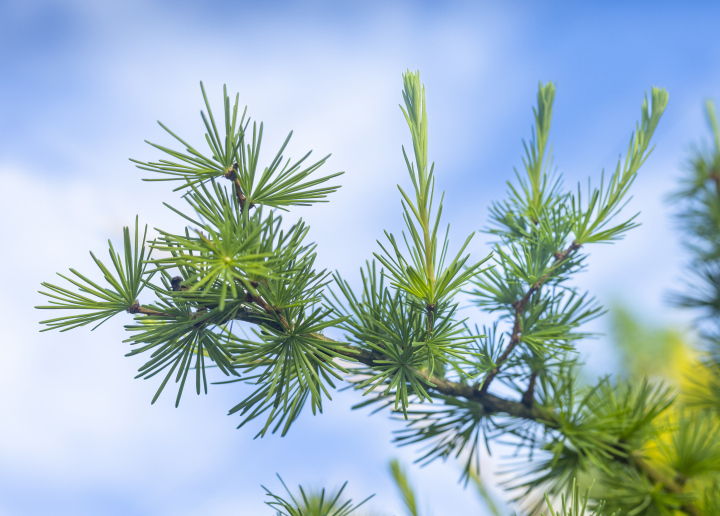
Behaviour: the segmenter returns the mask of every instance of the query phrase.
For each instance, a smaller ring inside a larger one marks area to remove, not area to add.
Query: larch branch
[[[550,277],[554,270],[564,262],[570,255],[582,246],[577,241],[573,241],[571,245],[563,251],[554,254],[554,261],[548,272],[534,283],[520,300],[516,301],[512,304],[514,311],[514,322],[510,340],[508,345],[499,358],[495,366],[485,377],[480,392],[487,393],[490,384],[500,371],[502,365],[509,357],[522,338],[521,334],[522,330],[521,325],[522,315],[528,302],[533,294],[539,290],[546,280]]]
[[[532,372],[528,389],[524,394],[520,402],[502,398],[470,384],[452,381],[436,376],[428,376],[420,373],[429,384],[428,391],[442,396],[462,398],[480,404],[485,415],[502,414],[541,424],[547,429],[560,430],[561,423],[553,411],[533,403],[535,380],[538,374]],[[613,456],[614,459],[634,467],[648,478],[653,484],[661,486],[669,492],[679,494],[683,492],[683,484],[672,478],[668,478],[652,466],[637,452],[633,452],[628,455],[619,453]],[[374,368],[380,366],[379,361],[386,359],[381,353],[331,339],[321,334],[312,334],[313,338],[338,345],[334,350],[345,359]],[[277,320],[263,316],[243,306],[235,315],[234,319],[245,322],[273,328],[281,331],[285,329]],[[144,307],[136,301],[128,312],[135,314],[172,317],[171,315]],[[498,365],[506,360],[520,339],[519,323],[517,321],[513,331],[515,344],[507,347]],[[539,289],[542,284],[550,275],[550,271],[538,281],[518,303],[524,307],[533,291]],[[569,254],[581,246],[574,242],[569,248],[558,255],[554,267],[566,259]],[[680,509],[689,516],[700,516],[698,509],[690,503],[685,503]],[[250,301],[260,306],[269,315],[278,313],[265,302],[261,304],[256,300]],[[198,316],[207,312],[197,311]]]

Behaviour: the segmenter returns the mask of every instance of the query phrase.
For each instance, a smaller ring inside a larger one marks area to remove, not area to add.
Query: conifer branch
[[[127,310],[128,313],[133,314],[141,314],[149,316],[164,317],[173,317],[172,315],[145,307],[139,304],[139,301],[136,300]]]
[[[538,375],[538,371],[533,371],[530,376],[527,388],[523,394],[522,399],[523,404],[529,407],[533,405],[534,401],[534,395],[535,383]]]
[[[235,193],[237,199],[240,206],[240,211],[243,212],[246,204],[246,198],[242,190],[242,187],[239,179],[238,174],[239,167],[236,161],[232,166],[227,169],[224,174],[224,177],[229,180],[233,183],[233,189]],[[255,205],[251,203],[249,207],[251,208]]]
[[[520,402],[503,398],[482,390],[478,390],[477,386],[461,382],[455,382],[436,376],[432,376],[416,371],[429,382],[428,390],[438,395],[465,399],[481,405],[485,416],[501,414],[541,424],[548,430],[561,430],[562,424],[553,412],[532,403],[534,385],[537,373],[531,374],[530,385]],[[613,459],[633,467],[643,474],[655,485],[675,494],[683,494],[683,484],[662,474],[645,460],[639,452],[631,452],[629,455],[619,451],[611,455]],[[312,334],[312,338],[335,345],[338,357],[373,368],[380,366],[387,358],[383,354],[331,339],[321,334]],[[236,320],[281,330],[287,329],[276,322],[259,316],[251,312],[242,310],[235,315]],[[173,316],[142,306],[137,302],[128,309],[128,313],[158,317]],[[697,516],[701,514],[693,504],[686,503],[681,506],[682,511],[691,516]],[[265,301],[263,308],[267,311],[274,312]],[[198,317],[207,312],[200,310],[194,313]],[[563,254],[567,257],[571,252],[569,247]],[[512,350],[509,345],[504,354],[508,355]],[[529,297],[523,298],[527,304]]]
[[[229,410],[244,417],[241,426],[261,415],[268,418],[257,436],[282,429],[283,436],[308,403],[316,414],[334,387],[333,380],[348,380],[376,400],[395,398],[394,410],[409,419],[410,434],[397,440],[403,443],[435,440],[422,460],[476,453],[480,439],[490,440],[501,434],[520,437],[520,445],[552,455],[551,460],[530,466],[532,479],[520,485],[529,491],[546,484],[554,495],[569,487],[569,476],[589,465],[599,475],[617,475],[643,496],[647,489],[663,498],[651,501],[662,512],[678,509],[691,516],[706,512],[706,505],[692,480],[705,465],[693,472],[681,461],[646,459],[640,452],[658,436],[654,419],[674,402],[667,390],[645,383],[639,388],[604,380],[592,388],[578,384],[572,343],[584,335],[574,330],[601,310],[562,282],[583,263],[573,255],[586,243],[614,241],[634,225],[631,220],[607,227],[623,206],[628,189],[649,152],[649,141],[667,102],[666,92],[653,88],[651,109],[647,99],[624,165],[620,162],[608,185],[589,191],[589,200],[563,192],[560,177],[552,172],[548,137],[555,85],[540,85],[533,135],[524,158],[527,177],[518,176],[519,186],[510,185],[510,201],[493,205],[491,212],[500,240],[496,250],[502,270],[479,268],[489,257],[469,266],[468,237],[456,254],[450,254],[449,229],[439,237],[443,198],[433,207],[435,176],[427,157],[427,120],[424,91],[418,73],[405,73],[402,109],[412,135],[414,163],[403,150],[413,190],[400,189],[406,230],[399,240],[390,233],[376,256],[384,271],[369,264],[360,296],[337,274],[333,277],[345,300],[325,296],[330,274],[314,270],[315,245],[303,243],[309,228],[300,222],[285,230],[275,210],[321,202],[339,187],[323,185],[338,174],[310,178],[328,157],[308,166],[282,158],[290,135],[268,167],[257,167],[264,125],[246,134],[248,123],[224,90],[224,126],[215,119],[203,89],[207,113],[201,112],[211,153],[204,155],[169,131],[186,148],[183,152],[152,144],[173,159],[138,164],[141,169],[163,174],[162,180],[179,180],[195,216],[167,206],[192,225],[179,235],[162,231],[150,247],[171,256],[145,260],[145,241],[125,230],[124,257],[110,248],[112,269],[93,257],[111,288],[104,287],[75,271],[67,280],[79,291],[44,283],[51,304],[39,308],[80,310],[80,314],[44,321],[50,328],[67,329],[104,321],[124,311],[134,315],[135,325],[127,325],[133,350],[127,355],[150,354],[138,377],[166,374],[153,402],[172,378],[179,385],[176,406],[192,369],[197,392],[207,391],[206,367],[216,367],[232,381],[253,384],[255,391]],[[507,342],[493,330],[472,332],[457,315],[456,294],[477,279],[479,305],[503,311],[512,325]],[[492,382],[500,373],[521,399],[509,399],[488,392]],[[680,444],[698,456],[720,453],[692,434]],[[702,187],[707,195],[710,178],[720,196],[719,160],[702,169]],[[253,339],[233,333],[232,321],[256,325]],[[143,307],[137,299],[146,286],[160,299]],[[322,332],[331,326],[347,333],[345,343],[326,337]],[[443,407],[417,408],[424,401],[441,401]],[[622,511],[636,502],[614,497]],[[218,185],[224,176],[232,187]],[[469,381],[484,374],[482,384]],[[170,269],[183,275],[170,278]]]
[[[480,404],[485,415],[502,414],[540,424],[549,430],[560,430],[561,424],[555,414],[542,407],[532,404],[533,388],[537,373],[532,373],[530,386],[524,395],[522,401],[518,402],[477,390],[476,386],[461,382],[455,382],[436,376],[423,375],[432,386],[428,389],[442,396],[461,398]],[[612,455],[613,459],[632,466],[647,477],[655,485],[675,494],[683,494],[683,485],[673,478],[665,476],[646,461],[639,452],[632,452],[628,455],[620,451]],[[335,341],[318,333],[312,337],[328,342],[342,345],[338,350],[338,354],[345,356],[348,360],[361,363],[372,368],[381,364],[386,358],[382,354]],[[681,508],[687,515],[700,516],[701,514],[695,506],[686,502]],[[244,316],[238,316],[237,319],[249,322],[255,322]],[[574,242],[567,251],[572,247],[580,248]],[[566,258],[570,254],[564,252]]]
[[[481,404],[487,415],[502,413],[528,420],[537,421],[541,420],[545,422],[552,428],[557,428],[552,423],[552,415],[538,408],[530,408],[521,403],[505,399],[486,392],[479,392],[475,386],[465,383],[452,381],[418,372],[431,384],[430,389],[440,395],[459,397]],[[325,342],[337,345],[338,354],[349,361],[359,363],[371,368],[378,367],[387,358],[383,354],[331,339],[321,334],[311,334],[312,338]],[[276,330],[286,330],[276,322],[262,317],[250,311],[242,310],[235,315],[234,320],[270,327]],[[174,317],[170,315],[143,306],[136,303],[129,312],[133,314],[139,314],[158,317]],[[193,313],[194,317],[199,317],[206,314],[202,309]]]
[[[534,283],[521,299],[513,303],[514,313],[514,322],[512,331],[508,345],[499,358],[495,366],[486,376],[480,390],[481,393],[487,393],[489,387],[494,378],[499,374],[502,364],[506,362],[515,348],[522,341],[521,328],[522,315],[528,302],[533,294],[539,291],[544,282],[551,276],[555,269],[559,266],[574,252],[582,246],[574,240],[569,247],[563,251],[554,254],[554,263],[547,272],[538,281]]]

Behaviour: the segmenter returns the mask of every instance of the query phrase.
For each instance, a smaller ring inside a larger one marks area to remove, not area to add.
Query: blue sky
[[[400,147],[410,141],[399,107],[402,71],[418,68],[426,85],[430,128],[429,158],[435,161],[439,187],[446,191],[445,215],[455,244],[486,225],[488,202],[502,198],[514,167],[521,166],[521,138],[528,138],[538,81],[557,82],[552,139],[556,164],[570,186],[611,169],[626,148],[645,94],[653,85],[668,88],[671,100],[655,137],[656,149],[639,174],[628,211],[640,211],[641,226],[620,243],[591,249],[590,269],[577,280],[606,304],[618,299],[652,322],[688,325],[688,317],[665,306],[661,295],[678,282],[684,258],[664,195],[672,190],[692,143],[706,137],[703,100],[720,96],[720,43],[717,38],[717,3],[425,2],[270,2],[4,1],[0,3],[0,207],[7,242],[0,264],[7,273],[0,307],[7,320],[0,333],[0,515],[189,514],[268,514],[260,484],[277,487],[276,470],[291,483],[338,485],[347,479],[354,498],[377,492],[374,508],[400,514],[387,471],[387,459],[397,455],[409,464],[418,450],[395,450],[390,441],[395,424],[385,416],[349,411],[357,396],[339,392],[321,417],[304,416],[288,436],[252,440],[255,428],[235,430],[237,420],[224,415],[240,396],[234,387],[215,387],[207,397],[186,396],[177,410],[169,396],[150,406],[156,384],[132,379],[140,362],[124,358],[122,320],[109,323],[92,334],[84,329],[64,334],[37,333],[38,284],[71,267],[90,270],[89,249],[104,252],[106,238],[116,239],[137,214],[152,227],[176,229],[180,224],[160,203],[176,199],[163,184],[145,182],[127,158],[154,160],[159,156],[142,140],[170,143],[154,121],[161,120],[193,142],[201,138],[199,80],[217,101],[224,83],[248,105],[251,117],[265,122],[267,157],[291,129],[295,131],[289,155],[333,153],[327,171],[344,170],[343,187],[328,204],[292,213],[309,221],[321,264],[355,280],[359,266],[372,255],[383,229],[397,231],[402,224],[396,183],[407,183]],[[458,466],[451,463],[410,470],[436,516],[465,513],[475,496],[456,485]],[[615,358],[606,338],[582,345],[597,374],[614,370]],[[481,233],[472,242],[473,257],[485,256],[489,249]],[[483,461],[490,484],[498,462],[496,457]],[[486,316],[469,311],[467,315],[483,322]],[[602,319],[592,329],[608,330]]]

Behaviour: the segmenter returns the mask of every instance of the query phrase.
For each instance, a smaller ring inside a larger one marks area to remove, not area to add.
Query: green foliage
[[[577,242],[581,244],[595,242],[608,242],[622,238],[623,234],[637,225],[632,223],[633,218],[610,228],[606,227],[619,213],[630,187],[637,176],[638,170],[650,154],[649,143],[668,101],[668,93],[664,90],[653,88],[650,107],[646,98],[643,104],[641,121],[630,141],[624,164],[620,158],[606,189],[602,180],[599,188],[589,190],[587,204],[583,209],[580,188],[578,187],[577,197],[572,198],[572,209],[574,221],[573,230]]]
[[[346,369],[332,359],[342,357],[338,351],[343,345],[321,338],[320,332],[324,329],[337,323],[333,320],[324,320],[329,313],[318,308],[310,314],[302,314],[302,308],[294,307],[284,312],[290,316],[288,326],[280,329],[268,326],[263,333],[255,332],[258,342],[229,336],[234,341],[231,346],[236,368],[246,374],[243,379],[260,385],[254,393],[230,410],[230,415],[238,411],[242,415],[248,414],[239,427],[266,411],[271,410],[266,423],[259,435],[264,435],[272,423],[278,419],[274,432],[284,420],[283,436],[310,395],[313,414],[322,410],[322,394],[331,399],[327,386],[334,388],[331,377],[343,381],[337,371],[347,373]]]
[[[396,432],[394,442],[401,446],[421,444],[423,452],[416,461],[426,465],[439,458],[445,460],[450,457],[465,460],[460,481],[467,483],[479,468],[479,455],[481,441],[492,427],[492,422],[486,419],[486,414],[480,404],[448,396],[440,398],[443,406],[425,409],[417,408],[409,411],[410,421],[406,427]]]
[[[344,516],[351,513],[373,496],[353,507],[349,499],[340,506],[342,492],[347,483],[336,493],[331,495],[326,499],[324,490],[308,494],[300,487],[299,501],[292,495],[280,477],[291,501],[274,494],[265,487],[266,493],[274,500],[266,504],[279,508],[278,515],[297,516]],[[591,509],[589,505],[589,488],[581,495],[578,483],[573,478],[572,487],[566,497],[564,493],[559,500],[559,510],[554,509],[553,502],[546,494],[545,499],[548,512],[541,512],[539,516],[619,516],[618,512],[608,512],[604,510],[605,502],[599,502]],[[424,513],[419,510],[417,491],[411,484],[406,470],[396,458],[390,461],[390,473],[397,488],[407,516],[419,516]],[[473,474],[472,479],[478,493],[492,515],[500,516],[501,512],[490,496],[481,480],[477,475]],[[469,509],[463,514],[484,514],[475,509]]]
[[[390,471],[400,494],[408,515],[409,516],[419,516],[418,502],[417,501],[415,491],[410,483],[406,472],[397,459],[395,459],[390,462]]]
[[[449,244],[449,225],[442,246],[438,247],[438,236],[444,193],[440,200],[433,221],[434,177],[434,162],[428,170],[427,157],[427,121],[424,86],[420,83],[419,72],[413,73],[408,71],[403,75],[404,83],[403,97],[406,107],[401,107],[411,132],[415,158],[414,164],[409,160],[403,147],[403,154],[414,189],[415,201],[413,201],[398,184],[402,198],[403,216],[410,238],[403,236],[410,258],[403,255],[394,236],[386,232],[390,249],[379,243],[384,254],[375,253],[375,257],[387,268],[393,286],[424,303],[429,315],[442,301],[456,293],[467,281],[480,271],[480,267],[489,257],[476,263],[465,266],[469,259],[469,255],[462,256],[473,235],[468,237],[452,261],[445,266]]]
[[[253,130],[252,143],[247,142],[245,114],[238,120],[238,98],[233,106],[224,92],[224,135],[220,133],[202,85],[207,114],[202,113],[210,155],[204,155],[161,125],[187,148],[185,154],[156,144],[151,145],[175,159],[143,164],[138,162],[141,168],[171,176],[163,179],[180,181],[189,211],[167,205],[186,225],[180,233],[158,229],[159,235],[148,244],[156,254],[151,258],[144,241],[138,242],[137,221],[134,247],[125,228],[125,263],[109,244],[116,276],[92,255],[112,289],[104,288],[72,269],[81,282],[62,276],[78,288],[79,292],[45,283],[52,304],[41,308],[81,310],[85,313],[44,321],[49,327],[64,330],[105,319],[124,311],[134,314],[136,322],[125,327],[133,335],[126,340],[135,348],[127,355],[150,354],[146,363],[140,367],[138,376],[146,379],[165,374],[154,397],[154,403],[173,377],[178,385],[176,400],[178,404],[191,369],[195,369],[196,392],[207,392],[207,368],[213,367],[238,381],[254,384],[257,390],[232,409],[246,415],[245,423],[270,409],[262,435],[273,422],[285,424],[284,433],[309,397],[314,411],[321,409],[321,396],[329,396],[327,386],[346,369],[334,362],[339,344],[324,340],[320,332],[343,321],[318,305],[330,273],[314,270],[315,245],[304,242],[309,229],[301,220],[287,229],[274,209],[317,203],[338,187],[315,188],[338,174],[308,179],[327,159],[300,170],[308,155],[294,164],[282,160],[287,141],[264,172],[257,171],[262,132]],[[262,328],[251,340],[245,337],[238,321],[259,324]],[[139,297],[145,286],[156,299],[140,305]],[[232,183],[230,191],[217,183],[224,178]]]
[[[115,270],[116,276],[90,251],[91,256],[102,273],[105,280],[112,288],[102,287],[74,269],[69,269],[79,280],[58,273],[59,276],[77,287],[79,292],[74,291],[45,282],[41,285],[52,292],[39,292],[50,298],[49,305],[35,307],[42,309],[64,309],[88,311],[77,315],[66,316],[43,321],[39,323],[49,326],[42,331],[54,329],[65,331],[99,321],[94,329],[115,315],[130,309],[153,274],[146,271],[146,254],[145,242],[147,231],[147,225],[141,243],[139,244],[138,220],[136,217],[134,241],[131,241],[129,227],[123,228],[124,242],[124,258],[114,250],[112,242],[108,241],[110,257]],[[144,274],[149,277],[143,279]]]
[[[605,514],[612,516],[616,514],[614,511],[612,514],[604,512],[604,503],[600,503],[592,512],[588,512],[588,506],[589,491],[588,489],[582,497],[580,494],[579,488],[575,480],[573,480],[570,496],[566,499],[565,495],[561,495],[561,500],[560,511],[555,510],[550,499],[545,494],[545,497],[549,512],[546,516],[598,516]],[[544,512],[541,516],[545,516]]]
[[[614,241],[633,226],[632,218],[614,223],[627,199],[627,192],[649,152],[649,142],[667,102],[667,93],[653,88],[651,105],[644,101],[640,122],[631,140],[625,161],[620,160],[609,184],[591,191],[589,203],[583,203],[580,196],[563,190],[561,178],[552,168],[552,156],[548,149],[549,133],[555,89],[553,84],[540,84],[533,134],[529,144],[525,144],[524,175],[516,171],[517,184],[509,183],[509,200],[493,204],[490,211],[491,225],[486,231],[495,237],[495,267],[474,278],[475,289],[470,291],[479,306],[491,312],[499,312],[500,318],[511,325],[505,345],[485,344],[486,355],[492,357],[494,368],[481,385],[484,389],[495,377],[520,395],[527,404],[534,403],[546,429],[541,432],[533,421],[483,420],[482,413],[474,418],[476,431],[482,430],[486,437],[514,434],[532,462],[521,462],[509,468],[514,478],[506,486],[519,491],[522,499],[543,484],[551,494],[570,489],[570,482],[578,472],[592,470],[609,471],[643,443],[642,435],[652,433],[653,423],[671,401],[668,391],[643,384],[638,388],[624,382],[612,383],[606,379],[593,386],[584,386],[578,379],[574,342],[588,334],[577,330],[581,325],[601,314],[601,309],[589,296],[568,284],[568,280],[586,265],[585,244]],[[439,414],[438,419],[413,437],[419,440],[450,423],[455,417]],[[476,448],[476,438],[457,441],[455,451]],[[441,456],[448,456],[453,445],[445,444]],[[472,435],[469,426],[455,436]]]
[[[310,152],[294,164],[288,159],[283,166],[283,153],[291,138],[292,131],[288,136],[274,158],[258,177],[258,164],[264,124],[253,123],[252,141],[248,143],[246,133],[250,120],[245,121],[246,107],[238,122],[239,106],[239,93],[232,105],[224,87],[224,135],[219,132],[202,82],[201,88],[207,112],[201,112],[206,131],[205,138],[211,152],[210,156],[203,155],[160,122],[160,126],[187,148],[184,153],[153,143],[149,144],[179,161],[162,160],[148,163],[133,160],[141,169],[170,176],[158,179],[146,179],[150,181],[184,181],[178,189],[187,188],[214,178],[223,177],[233,180],[244,199],[243,206],[263,205],[283,209],[287,206],[309,205],[315,202],[325,202],[324,197],[340,188],[336,186],[314,188],[343,173],[337,173],[308,181],[304,181],[325,163],[330,155],[303,169],[303,164],[309,156]]]
[[[359,297],[338,274],[335,278],[339,293],[332,292],[327,301],[329,306],[348,317],[340,326],[357,347],[383,356],[370,367],[358,370],[364,377],[355,387],[365,390],[365,395],[380,392],[395,399],[394,410],[402,410],[406,418],[411,396],[417,396],[422,401],[433,401],[428,389],[436,387],[431,378],[435,375],[441,377],[448,371],[453,371],[463,378],[470,378],[465,371],[478,357],[471,345],[478,337],[467,330],[464,321],[457,318],[458,305],[453,298],[471,279],[484,270],[480,267],[489,257],[468,266],[469,255],[463,255],[472,235],[468,237],[453,259],[449,259],[449,226],[441,246],[437,245],[443,198],[433,213],[434,185],[434,165],[427,167],[427,119],[424,90],[417,73],[408,72],[403,75],[405,107],[401,107],[411,132],[415,159],[412,163],[403,149],[403,153],[414,191],[414,200],[398,185],[402,198],[403,216],[410,238],[403,232],[403,237],[409,256],[403,255],[395,237],[386,232],[390,247],[378,242],[384,254],[374,254],[384,269],[378,273],[375,262],[367,265],[365,272],[361,271],[363,292]],[[390,288],[385,286],[384,277],[389,278]]]
[[[697,369],[700,374],[688,376],[688,384],[683,393],[683,402],[689,407],[712,412],[720,415],[720,364],[713,360],[711,360]]]
[[[687,288],[682,292],[673,293],[672,300],[680,306],[696,310],[698,314],[697,325],[711,352],[716,355],[714,362],[720,361],[720,180],[720,132],[713,102],[708,102],[706,106],[709,125],[712,132],[713,145],[695,148],[686,167],[686,173],[682,179],[681,186],[670,199],[679,207],[677,218],[684,241],[692,256],[687,275]]]
[[[212,312],[195,317],[190,304],[165,301],[151,306],[161,309],[164,315],[139,318],[136,325],[125,325],[128,331],[134,332],[133,336],[125,341],[139,346],[125,356],[132,356],[152,351],[149,360],[139,368],[137,378],[149,379],[162,372],[168,370],[151,403],[157,400],[175,372],[175,383],[179,383],[175,406],[179,404],[190,369],[195,368],[196,393],[207,392],[206,360],[212,361],[225,375],[237,375],[232,364],[232,357],[221,334],[206,331],[206,325],[212,324]]]
[[[355,386],[365,390],[366,395],[383,386],[386,395],[394,390],[395,401],[394,410],[400,407],[407,416],[408,396],[414,394],[422,400],[430,399],[427,388],[435,385],[428,379],[435,374],[442,375],[446,368],[458,368],[476,355],[469,346],[477,337],[469,334],[464,322],[456,319],[457,305],[444,302],[435,306],[431,319],[422,302],[398,289],[393,294],[385,287],[382,272],[378,273],[374,262],[361,271],[363,291],[359,298],[339,275],[335,276],[336,284],[345,299],[341,300],[334,292],[328,302],[338,313],[345,314],[346,320],[338,326],[347,332],[348,340],[362,347],[385,355],[372,370],[362,370],[369,377]]]
[[[424,88],[417,72],[403,75],[403,112],[412,137],[413,156],[402,151],[413,189],[399,186],[405,229],[400,239],[389,233],[360,275],[361,287],[357,292],[338,274],[315,270],[316,246],[306,241],[309,229],[302,220],[288,226],[278,212],[323,201],[338,187],[325,185],[339,174],[315,175],[326,159],[307,165],[308,154],[294,164],[283,157],[289,137],[267,167],[257,169],[264,126],[252,124],[223,91],[223,118],[218,125],[202,88],[206,111],[202,115],[209,151],[204,154],[160,124],[185,150],[151,144],[170,158],[137,166],[178,183],[187,207],[166,206],[180,217],[180,229],[158,229],[155,239],[140,242],[137,221],[134,242],[125,228],[124,257],[110,246],[114,272],[92,256],[111,288],[103,287],[71,268],[74,277],[63,276],[76,290],[43,283],[50,304],[39,308],[73,310],[69,316],[43,321],[48,329],[66,330],[128,312],[135,318],[126,328],[132,355],[147,356],[137,377],[161,379],[153,403],[174,378],[177,405],[193,368],[196,393],[205,392],[212,371],[240,391],[240,399],[229,412],[241,416],[240,426],[259,419],[258,437],[279,431],[284,436],[309,402],[312,413],[320,413],[336,384],[346,382],[367,396],[357,407],[374,406],[401,414],[404,426],[396,435],[396,444],[423,446],[420,463],[452,457],[462,462],[461,480],[483,486],[478,477],[479,447],[499,439],[517,446],[517,457],[505,467],[512,476],[503,483],[528,510],[543,511],[542,492],[550,516],[596,514],[715,514],[720,505],[717,494],[720,447],[708,436],[720,428],[717,347],[693,383],[679,395],[662,384],[635,378],[587,382],[581,378],[576,342],[588,336],[582,325],[602,314],[602,307],[572,283],[573,276],[587,266],[589,244],[615,242],[636,225],[635,218],[622,216],[632,183],[651,152],[650,140],[669,99],[665,91],[653,87],[627,149],[608,181],[587,190],[566,190],[553,162],[549,138],[555,93],[554,84],[540,84],[529,143],[524,143],[523,167],[508,184],[508,198],[489,206],[493,254],[477,261],[466,252],[472,235],[451,251],[449,227],[440,235],[444,195],[435,196],[435,164],[428,164],[428,122]],[[675,299],[685,306],[699,308],[710,321],[701,324],[711,348],[718,341],[720,209],[720,133],[710,108],[716,148],[693,159],[693,177],[678,195],[685,207],[680,218],[691,236],[701,287]],[[337,493],[307,494],[301,487],[299,496],[286,499],[269,492],[269,505],[285,516],[346,516],[359,507]],[[496,320],[487,327],[471,329],[460,310],[460,292]],[[395,462],[391,469],[409,514],[418,515],[417,498],[402,468]],[[338,342],[323,334],[330,327],[345,333]]]
[[[708,437],[716,434],[718,426],[718,420],[709,412],[682,411],[679,415],[675,430],[670,437],[670,442],[665,444],[662,449],[666,462],[679,474],[687,478],[720,472],[720,441]]]
[[[708,102],[706,106],[709,125],[712,133],[712,145],[695,148],[687,165],[681,186],[670,198],[678,208],[676,216],[683,234],[684,242],[691,255],[684,292],[674,292],[670,299],[681,307],[692,309],[698,314],[696,326],[703,346],[702,355],[683,370],[681,404],[673,418],[670,430],[658,446],[662,462],[677,472],[677,480],[684,485],[702,514],[716,514],[720,509],[720,458],[716,436],[720,427],[720,313],[720,176],[720,133],[713,103]]]
[[[354,506],[351,499],[343,500],[343,494],[347,481],[336,493],[327,493],[324,488],[318,493],[306,493],[302,486],[299,486],[299,494],[296,499],[287,487],[281,477],[277,475],[286,491],[289,500],[273,493],[263,486],[267,494],[272,500],[265,503],[275,509],[278,516],[347,516],[354,512],[375,495],[372,495]]]
[[[621,381],[613,383],[608,379],[602,379],[598,384],[590,386],[580,384],[576,368],[570,368],[540,382],[537,396],[539,402],[553,417],[542,434],[530,426],[510,428],[522,439],[521,444],[531,455],[533,461],[519,461],[505,469],[513,478],[505,483],[506,487],[518,493],[514,499],[522,501],[541,485],[551,496],[570,491],[574,478],[585,472],[591,471],[595,477],[612,476],[625,468],[635,450],[641,450],[658,429],[654,425],[673,400],[669,389],[643,382],[639,385]],[[539,502],[533,506],[534,511],[539,508]]]
[[[670,378],[676,376],[675,372],[679,365],[678,361],[683,360],[686,336],[679,329],[671,328],[659,328],[643,322],[625,306],[613,306],[611,311],[612,329],[612,336],[622,355],[621,364],[623,374],[629,375],[640,378],[646,376],[657,378]]]

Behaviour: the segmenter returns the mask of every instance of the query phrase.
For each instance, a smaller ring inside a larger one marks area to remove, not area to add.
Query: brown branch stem
[[[427,327],[428,339],[429,339],[432,332],[433,326],[433,315],[436,308],[436,307],[437,306],[428,304],[426,307]]]
[[[475,386],[459,382],[454,382],[434,376],[430,378],[424,377],[435,386],[429,389],[440,395],[451,397],[460,397],[481,404],[486,415],[501,413],[510,416],[536,422],[550,429],[559,430],[561,426],[560,422],[554,413],[544,408],[525,402],[525,394],[521,402],[513,401],[485,392],[478,391]],[[628,455],[619,453],[613,457],[618,461],[631,465],[646,476],[650,481],[672,493],[679,494],[683,492],[683,484],[664,475],[644,460],[640,452],[632,452]],[[381,359],[382,355],[376,352],[359,349],[349,345],[345,345],[337,351],[350,359],[371,367],[377,366],[376,360]],[[680,509],[691,516],[700,516],[698,509],[690,503],[686,503]],[[537,372],[531,375],[531,388],[526,392],[532,392]],[[335,342],[322,335],[317,336],[324,341]]]
[[[521,323],[524,310],[531,297],[535,292],[539,291],[544,282],[550,277],[554,270],[564,262],[569,256],[572,253],[582,246],[574,240],[569,247],[563,251],[554,254],[554,260],[553,264],[547,272],[533,284],[521,299],[513,303],[514,313],[514,322],[510,340],[508,345],[499,358],[494,368],[485,376],[480,392],[487,393],[490,384],[499,373],[502,365],[509,357],[515,348],[521,341],[522,337],[521,332],[522,332]]]
[[[288,321],[281,314],[281,310],[272,307],[265,299],[260,296],[254,296],[248,292],[246,295],[246,300],[248,303],[252,303],[256,304],[262,308],[268,315],[277,315],[279,318],[282,325],[282,329],[286,330],[290,328]]]
[[[225,178],[233,182],[233,188],[239,203],[241,211],[244,211],[247,200],[242,190],[242,187],[239,179],[238,172],[238,164],[234,162],[233,166],[227,169],[224,175]],[[253,203],[250,203],[249,208],[255,207]]]
[[[127,310],[128,313],[133,314],[138,314],[138,313],[149,316],[170,317],[173,315],[162,312],[147,308],[140,305],[137,299]]]

